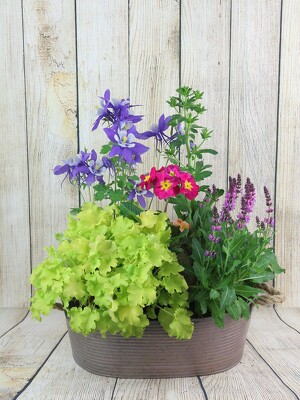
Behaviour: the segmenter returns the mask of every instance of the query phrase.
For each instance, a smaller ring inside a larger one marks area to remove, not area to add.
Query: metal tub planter
[[[111,377],[126,378],[166,378],[189,377],[199,375],[208,375],[218,373],[230,369],[241,361],[250,320],[240,319],[236,322],[227,314],[223,330],[217,327],[211,317],[193,320],[194,324],[194,332],[192,338],[188,340],[180,340],[169,337],[157,321],[152,321],[146,329],[143,338],[124,338],[120,335],[108,335],[104,340],[98,332],[85,336],[73,332],[68,325],[69,335],[71,343],[73,356],[77,364],[84,369],[94,374]]]

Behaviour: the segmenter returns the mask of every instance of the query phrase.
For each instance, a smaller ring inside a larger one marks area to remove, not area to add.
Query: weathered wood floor
[[[56,310],[41,323],[34,321],[26,310],[14,309],[0,309],[0,399],[32,399],[37,400],[46,399],[121,400],[198,400],[202,399],[231,400],[247,399],[252,400],[287,400],[300,398],[300,309],[273,308],[269,307],[254,311],[243,359],[237,366],[226,372],[215,375],[183,379],[145,380],[130,380],[107,378],[93,375],[81,369],[73,360],[63,314]]]

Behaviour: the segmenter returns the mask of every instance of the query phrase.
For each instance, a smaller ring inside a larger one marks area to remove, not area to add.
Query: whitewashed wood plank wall
[[[134,104],[143,104],[144,128],[153,123],[161,113],[170,111],[165,101],[181,83],[204,91],[204,105],[209,109],[203,117],[203,125],[215,130],[212,144],[220,153],[211,160],[214,165],[214,182],[225,187],[229,174],[241,173],[252,178],[261,196],[256,212],[263,215],[264,207],[262,186],[267,184],[275,200],[277,227],[275,242],[279,260],[286,269],[286,275],[279,278],[276,284],[286,295],[285,306],[299,306],[300,263],[300,208],[299,195],[300,117],[300,0],[13,0],[2,0],[0,4],[1,54],[0,60],[1,104],[1,148],[4,171],[1,181],[1,198],[0,221],[1,226],[0,307],[23,307],[28,305],[30,296],[29,273],[44,257],[43,247],[54,243],[54,233],[64,229],[67,211],[79,203],[77,192],[67,185],[60,187],[60,179],[52,175],[52,168],[63,159],[75,154],[79,147],[98,148],[106,137],[98,133],[90,133],[99,96],[109,87],[115,97],[131,97]],[[154,163],[154,147],[146,157],[145,170]]]

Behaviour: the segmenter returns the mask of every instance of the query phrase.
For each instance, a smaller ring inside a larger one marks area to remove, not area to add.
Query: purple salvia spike
[[[229,179],[229,188],[227,194],[226,194],[224,203],[220,214],[220,219],[219,217],[220,222],[227,222],[232,223],[232,219],[230,213],[232,211],[235,209],[237,196],[236,187],[236,179],[230,176]]]
[[[241,190],[242,184],[241,175],[238,173],[237,177],[237,181],[236,186],[238,195],[240,192],[241,194]]]
[[[238,222],[237,227],[238,229],[242,229],[250,220],[250,214],[252,213],[255,203],[256,197],[255,192],[255,188],[253,184],[249,178],[247,178],[245,186],[244,185],[245,192],[241,200],[241,210],[237,218]]]

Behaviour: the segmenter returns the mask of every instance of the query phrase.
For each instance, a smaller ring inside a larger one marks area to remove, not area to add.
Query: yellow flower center
[[[150,174],[146,175],[144,178],[144,182],[147,182],[150,178]]]
[[[126,143],[127,139],[127,136],[124,135],[122,139],[123,143]]]
[[[172,176],[176,176],[175,175],[174,171],[170,171],[170,175]]]
[[[189,181],[185,181],[184,186],[184,188],[188,190],[192,190],[192,185]]]
[[[172,185],[169,180],[164,180],[166,181],[162,181],[161,184],[161,188],[162,190],[166,190],[167,191]]]

